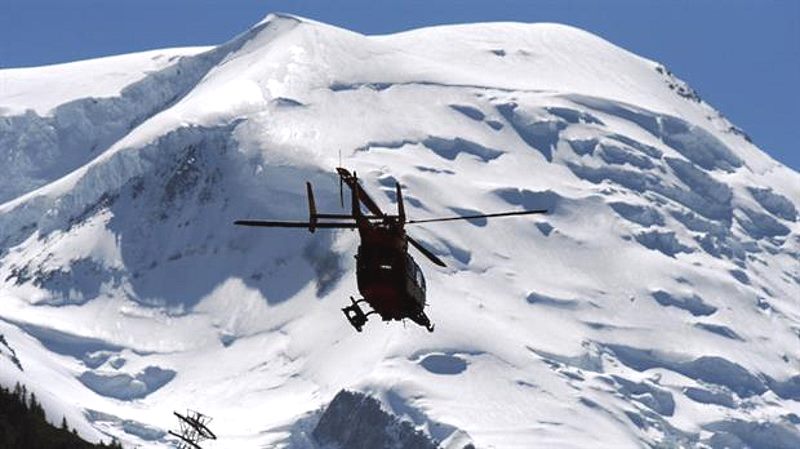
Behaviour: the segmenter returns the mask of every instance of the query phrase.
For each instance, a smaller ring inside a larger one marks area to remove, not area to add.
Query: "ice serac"
[[[0,70],[0,280],[0,383],[23,382],[38,395],[56,424],[63,416],[87,439],[115,437],[131,447],[165,448],[176,410],[193,409],[210,416],[220,447],[318,449],[332,441],[342,446],[409,439],[422,448],[436,440],[447,448],[800,447],[800,304],[800,220],[800,175],[765,155],[746,135],[661,64],[646,60],[582,30],[558,24],[493,23],[435,27],[372,37],[289,15],[272,15],[227,43],[213,47],[165,50],[38,68]],[[340,199],[334,173],[341,150],[342,165],[355,170],[383,209],[395,210],[395,182],[403,185],[407,213],[413,220],[457,213],[547,208],[546,216],[425,225],[409,230],[449,266],[444,270],[420,261],[427,275],[429,310],[437,332],[372,320],[361,335],[351,329],[339,310],[357,290],[352,255],[359,244],[355,233],[241,229],[231,223],[240,218],[304,219],[304,182],[313,182],[319,210],[335,212]]]

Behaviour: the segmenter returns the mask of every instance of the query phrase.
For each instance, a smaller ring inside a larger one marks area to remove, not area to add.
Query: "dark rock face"
[[[0,356],[4,356],[8,358],[20,371],[24,371],[24,370],[17,356],[16,352],[9,344],[5,338],[4,334],[0,334]]]
[[[334,398],[323,413],[312,434],[317,443],[324,446],[334,445],[342,449],[373,449],[377,448],[416,449],[436,449],[438,444],[416,429],[409,423],[382,409],[379,401],[361,393],[342,390]]]

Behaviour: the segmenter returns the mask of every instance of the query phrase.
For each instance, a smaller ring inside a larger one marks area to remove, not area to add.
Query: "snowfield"
[[[366,36],[293,16],[272,14],[248,31],[218,47],[163,50],[46,67],[0,70],[0,384],[24,383],[40,398],[52,423],[65,419],[88,440],[118,438],[126,447],[171,448],[166,430],[178,428],[172,410],[196,409],[211,416],[217,439],[204,448],[319,447],[310,431],[322,410],[342,388],[365,393],[446,449],[479,448],[800,448],[800,174],[773,160],[664,66],[640,57],[584,31],[558,24],[497,23],[435,27],[382,36]],[[441,269],[417,256],[426,273],[432,334],[417,326],[371,320],[359,335],[339,311],[357,291],[353,266],[358,234],[348,231],[256,230],[232,226],[236,218],[305,219],[304,181],[313,182],[320,211],[339,211],[338,182],[333,172],[340,154],[385,210],[395,210],[394,182],[402,183],[410,218],[547,207],[548,215],[423,225],[408,230],[449,265]]]

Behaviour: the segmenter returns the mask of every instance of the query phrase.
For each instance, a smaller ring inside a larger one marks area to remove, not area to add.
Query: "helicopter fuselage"
[[[420,268],[408,252],[408,246],[404,230],[395,223],[388,220],[385,222],[360,224],[359,229],[361,241],[356,257],[357,261],[356,270],[358,288],[363,298],[384,321],[409,318],[421,325],[428,327],[430,322],[424,314],[426,289],[425,280]]]

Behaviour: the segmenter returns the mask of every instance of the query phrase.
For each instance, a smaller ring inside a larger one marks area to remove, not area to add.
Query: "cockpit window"
[[[410,255],[407,255],[408,265],[408,274],[415,282],[420,288],[424,293],[426,290],[426,282],[423,274],[421,269]]]

